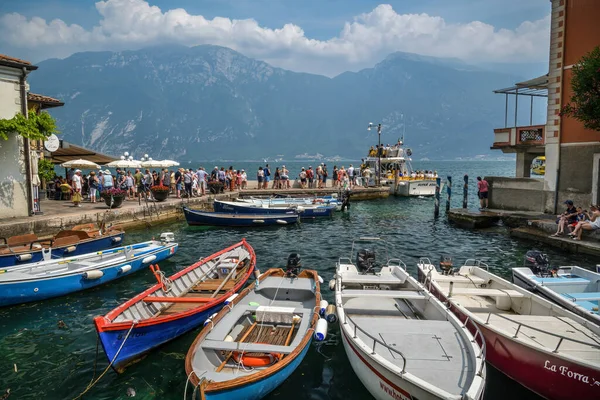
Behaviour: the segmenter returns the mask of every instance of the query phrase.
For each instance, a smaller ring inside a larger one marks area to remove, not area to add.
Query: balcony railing
[[[529,126],[494,129],[494,141],[491,148],[494,149],[519,148],[523,148],[535,146],[543,146],[545,143],[545,125],[535,125]]]

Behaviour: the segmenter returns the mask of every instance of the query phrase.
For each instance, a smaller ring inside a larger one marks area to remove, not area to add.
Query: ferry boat
[[[381,170],[382,172],[380,182],[381,186],[388,186],[393,195],[409,197],[412,196],[432,196],[435,194],[436,182],[435,177],[418,174],[413,169],[411,163],[412,149],[403,147],[403,141],[399,140],[396,145],[384,147],[379,150],[375,148],[370,148],[367,158],[364,159],[364,163],[370,169],[370,175],[368,185],[376,185],[379,160],[381,160]],[[377,154],[380,150],[381,155]]]
[[[544,156],[538,156],[532,161],[531,168],[533,174],[538,175],[545,175],[545,171],[546,157]]]

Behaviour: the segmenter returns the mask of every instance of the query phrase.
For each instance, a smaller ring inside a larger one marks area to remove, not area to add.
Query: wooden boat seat
[[[370,297],[399,298],[410,300],[422,300],[426,298],[424,292],[411,291],[391,290],[362,290],[346,289],[341,292],[342,297],[346,298],[359,297]]]
[[[29,234],[21,235],[10,237],[6,240],[6,244],[9,246],[13,246],[29,244],[38,241],[39,239],[36,234],[32,233]]]
[[[89,237],[91,236],[87,232],[79,230],[64,230],[59,232],[54,236],[54,241],[55,243],[57,239],[60,239],[66,237],[76,236],[79,240],[83,240],[91,238]]]
[[[98,229],[95,223],[89,223],[87,224],[82,224],[76,225],[71,228],[71,230],[76,231],[97,231]]]
[[[246,353],[274,353],[289,354],[293,352],[295,348],[291,346],[275,345],[260,343],[242,343],[205,339],[202,344],[203,349],[218,350],[231,351],[242,350]]]
[[[515,290],[505,289],[500,289],[466,288],[452,288],[452,296],[459,295],[470,296],[493,297],[505,297],[522,298],[527,296]]]
[[[53,247],[60,247],[67,246],[79,243],[81,241],[80,240],[79,236],[75,235],[70,235],[72,236],[65,236],[55,239],[52,244]]]
[[[217,290],[224,280],[220,279],[206,279],[206,280],[194,286],[191,290],[196,292],[203,291],[213,291]],[[236,285],[237,280],[231,280],[227,282],[221,289],[221,291],[227,291],[232,289]]]

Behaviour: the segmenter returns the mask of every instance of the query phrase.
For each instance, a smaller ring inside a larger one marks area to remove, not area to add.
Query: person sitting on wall
[[[600,229],[600,211],[597,206],[592,205],[589,209],[593,212],[587,215],[590,217],[590,221],[581,221],[577,223],[573,232],[568,234],[575,240],[581,240],[581,235],[582,237],[583,230],[595,231]]]
[[[570,230],[569,225],[577,222],[577,209],[574,205],[572,200],[567,200],[563,203],[567,205],[567,210],[557,217],[556,222],[558,225],[557,232],[551,236],[557,237],[565,233],[565,230]]]

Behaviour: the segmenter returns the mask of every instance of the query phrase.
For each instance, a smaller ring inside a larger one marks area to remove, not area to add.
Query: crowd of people
[[[562,214],[558,215],[556,219],[557,229],[556,233],[551,236],[556,237],[566,234],[575,240],[581,240],[583,231],[595,231],[600,229],[600,207],[596,205],[590,205],[590,211],[585,210],[581,207],[575,207],[572,200],[565,201],[566,209]]]

